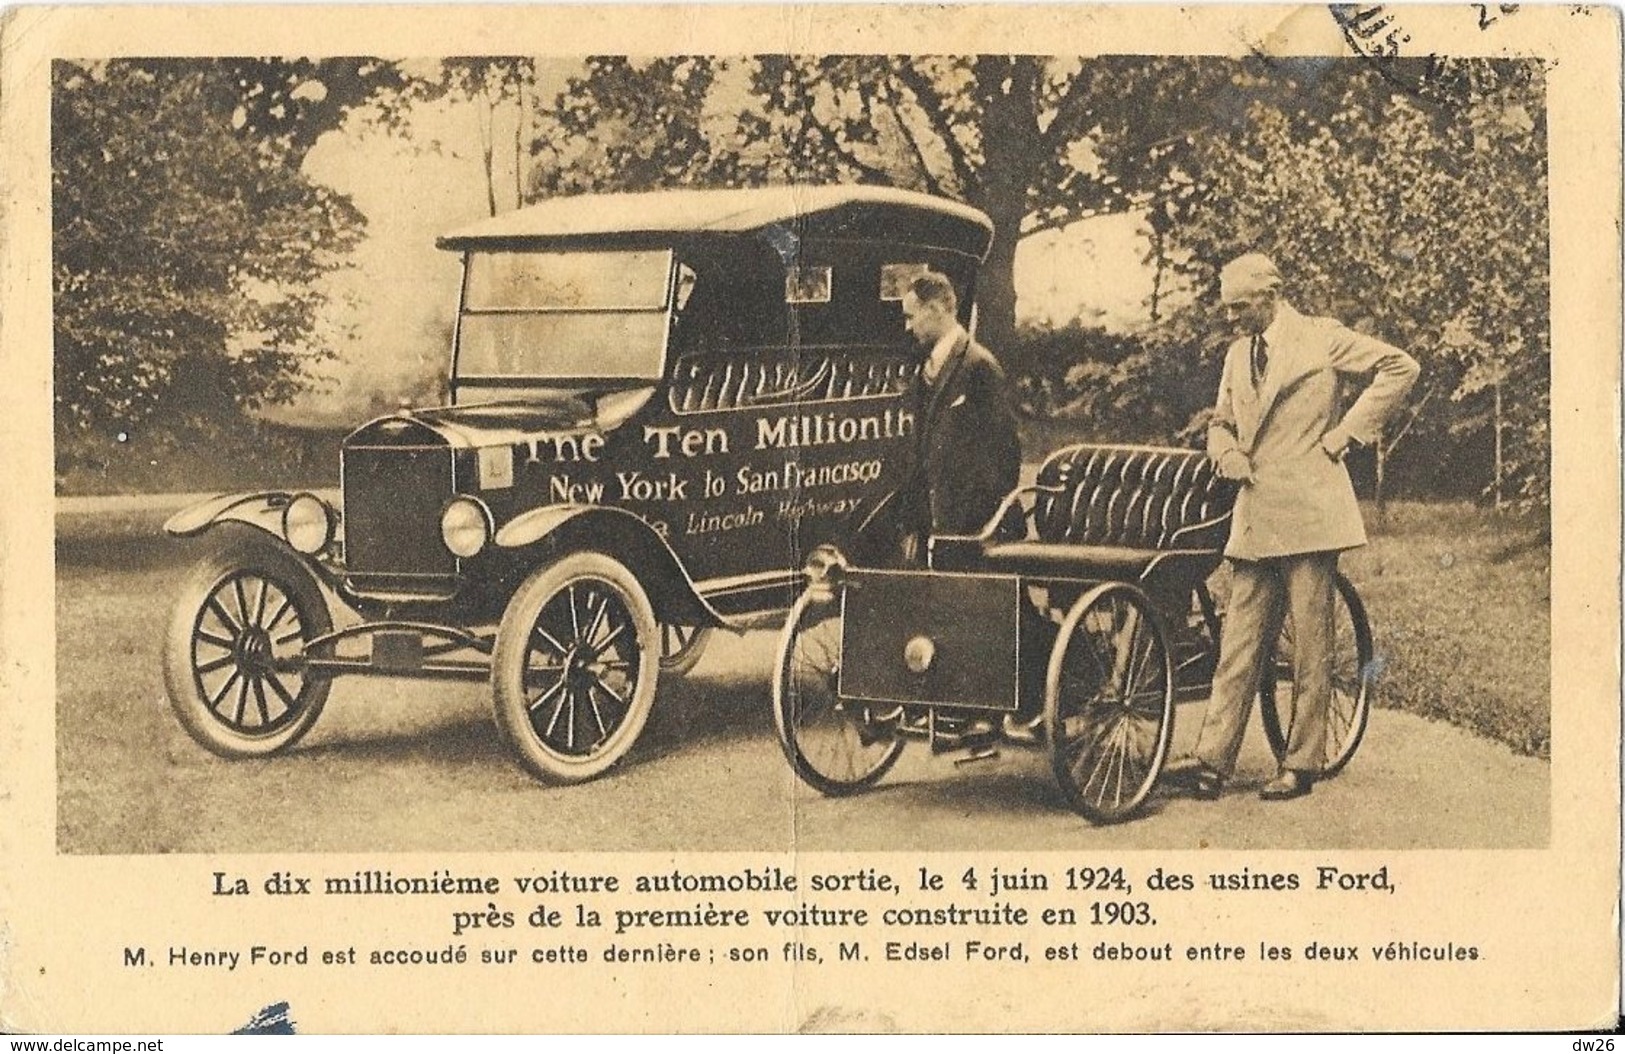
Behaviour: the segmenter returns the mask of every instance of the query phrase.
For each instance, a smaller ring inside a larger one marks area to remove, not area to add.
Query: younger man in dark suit
[[[900,497],[909,561],[918,560],[922,534],[973,534],[980,531],[1006,494],[1016,486],[1020,463],[1020,446],[1004,375],[992,353],[972,340],[957,318],[957,295],[948,277],[929,270],[915,278],[903,295],[902,306],[907,331],[929,352],[919,380],[915,472]]]

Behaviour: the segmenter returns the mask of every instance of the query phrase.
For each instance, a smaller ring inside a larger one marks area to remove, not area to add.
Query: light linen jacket
[[[1239,339],[1228,348],[1208,437],[1208,455],[1216,462],[1234,450],[1248,456],[1254,479],[1238,492],[1226,556],[1252,561],[1311,552],[1344,550],[1366,544],[1363,525],[1348,471],[1329,451],[1342,451],[1351,439],[1370,446],[1379,435],[1383,423],[1403,399],[1419,375],[1418,363],[1403,351],[1329,319],[1301,315],[1283,302],[1265,335],[1269,364],[1256,390],[1251,377],[1251,337]],[[1347,412],[1339,414],[1338,374],[1375,375]]]

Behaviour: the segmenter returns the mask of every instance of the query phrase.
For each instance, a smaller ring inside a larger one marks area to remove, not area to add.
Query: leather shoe
[[[1215,800],[1221,796],[1223,790],[1224,780],[1222,776],[1210,769],[1205,769],[1192,775],[1186,785],[1191,796],[1203,800]]]
[[[1196,756],[1184,756],[1173,760],[1164,767],[1163,774],[1168,781],[1184,790],[1192,796],[1204,800],[1215,800],[1222,793],[1224,777]]]
[[[1314,781],[1314,775],[1299,770],[1283,769],[1277,777],[1264,785],[1259,791],[1260,799],[1273,801],[1288,800],[1304,796],[1311,792]]]

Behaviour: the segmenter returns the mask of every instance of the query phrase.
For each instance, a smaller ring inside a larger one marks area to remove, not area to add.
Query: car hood
[[[475,448],[523,442],[542,436],[600,433],[614,429],[647,401],[654,388],[642,388],[607,391],[527,391],[523,400],[485,402],[407,411],[368,423],[349,438],[352,444],[384,439],[392,445],[415,438],[419,442],[437,440],[455,448]]]

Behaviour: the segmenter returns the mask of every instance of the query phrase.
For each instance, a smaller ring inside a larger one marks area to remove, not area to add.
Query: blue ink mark
[[[232,1032],[233,1035],[287,1035],[296,1034],[295,1026],[290,1014],[290,1008],[288,1002],[279,1002],[267,1006],[258,1012],[242,1027]]]
[[[782,224],[775,224],[761,230],[761,236],[778,254],[785,265],[790,266],[796,262],[800,249],[800,239],[793,230]]]

